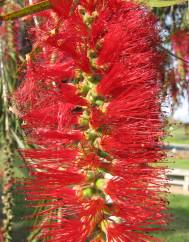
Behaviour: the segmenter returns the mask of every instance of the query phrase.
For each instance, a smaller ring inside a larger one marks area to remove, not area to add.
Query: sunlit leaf
[[[182,4],[189,1],[185,0],[135,0],[138,2],[146,5],[150,7],[165,7],[172,6],[178,4]]]
[[[12,134],[14,138],[17,143],[17,144],[20,149],[24,149],[25,147],[23,140],[15,133],[13,129],[11,129],[12,133]]]

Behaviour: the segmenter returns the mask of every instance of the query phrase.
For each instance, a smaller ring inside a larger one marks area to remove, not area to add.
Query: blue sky
[[[188,122],[189,124],[189,111],[188,98],[186,97],[181,99],[182,104],[180,106],[175,112],[173,116],[175,120],[177,120],[183,122]]]
[[[168,116],[172,115],[173,118],[178,121],[186,123],[186,122],[189,123],[189,101],[187,93],[185,91],[185,96],[180,98],[180,103],[179,107],[175,110],[173,116],[171,113],[171,97],[167,97],[167,98],[164,104],[163,105],[162,109],[166,114],[166,116]]]

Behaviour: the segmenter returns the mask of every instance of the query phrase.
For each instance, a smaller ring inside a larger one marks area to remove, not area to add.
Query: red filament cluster
[[[158,49],[159,39],[156,21],[153,15],[142,7],[132,3],[119,0],[111,0],[91,1],[81,0],[77,5],[69,1],[52,1],[54,8],[57,12],[59,17],[49,11],[45,11],[44,16],[48,21],[40,21],[36,30],[33,53],[28,56],[25,76],[25,80],[15,94],[20,115],[24,122],[24,128],[29,141],[34,147],[21,151],[27,162],[31,177],[24,182],[27,199],[37,210],[36,215],[40,218],[40,222],[33,227],[38,231],[39,239],[47,241],[91,242],[125,242],[158,241],[148,234],[157,230],[167,222],[164,213],[166,203],[161,193],[164,188],[163,168],[152,165],[164,157],[161,141],[163,134],[163,120],[160,109],[160,99],[162,55]]]

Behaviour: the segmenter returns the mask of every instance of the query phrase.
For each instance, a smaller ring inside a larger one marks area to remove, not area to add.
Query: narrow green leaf
[[[19,138],[15,132],[11,129],[12,133],[13,136],[18,145],[18,146],[20,149],[24,149],[25,147],[24,142]]]
[[[136,2],[147,5],[147,6],[152,7],[166,7],[175,5],[180,4],[182,4],[189,1],[185,0],[136,0]]]
[[[42,1],[38,3],[36,3],[32,5],[30,5],[26,7],[22,8],[19,10],[9,13],[5,15],[0,15],[0,20],[2,21],[6,21],[15,19],[30,15],[42,11],[49,9],[52,7],[50,2],[47,0],[43,0],[45,1]]]

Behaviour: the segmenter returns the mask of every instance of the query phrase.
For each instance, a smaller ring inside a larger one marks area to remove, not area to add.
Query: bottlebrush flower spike
[[[176,54],[182,58],[187,61],[189,61],[189,34],[187,31],[181,30],[173,34],[171,38],[172,44],[172,46]],[[177,66],[178,71],[182,77],[183,79],[183,75],[186,75],[186,78],[188,78],[189,72],[188,63],[184,62],[181,62],[179,59],[178,62],[178,68]],[[183,71],[182,69],[183,67]]]
[[[185,88],[188,86],[187,82],[185,82],[189,80],[189,69],[187,61],[188,63],[189,61],[189,33],[186,31],[183,30],[181,31],[182,30],[175,32],[171,37],[172,46],[174,51],[176,54],[177,55],[185,60],[185,62],[178,59],[177,60],[177,64],[175,68],[175,75],[178,83],[184,88]],[[180,81],[179,79],[180,76]]]
[[[38,208],[36,215],[40,218],[40,223],[33,227],[38,231],[38,239],[52,242],[59,241],[80,242],[91,241],[95,242],[158,241],[148,233],[159,230],[166,222],[165,214],[166,202],[161,194],[164,187],[163,169],[152,165],[165,156],[161,148],[161,139],[163,135],[163,119],[161,115],[159,98],[161,85],[160,76],[160,71],[162,63],[162,54],[158,51],[159,37],[155,18],[144,8],[132,3],[118,0],[90,1],[81,0],[69,14],[65,15],[64,8],[70,7],[71,1],[58,6],[58,12],[62,20],[55,29],[51,29],[39,43],[41,51],[34,56],[28,57],[26,79],[15,94],[20,114],[24,122],[24,127],[30,143],[35,144],[35,149],[22,150],[23,155],[28,162],[31,178],[24,182],[24,190],[31,205]],[[52,3],[57,11],[57,3],[52,0]]]
[[[168,84],[165,84],[170,86],[170,93],[172,97],[174,103],[178,105],[180,104],[180,96],[183,96],[184,94],[183,90],[187,90],[188,94],[189,92],[189,87],[188,83],[189,77],[189,69],[188,65],[189,59],[189,33],[185,30],[179,30],[174,33],[171,37],[171,39],[172,47],[176,55],[180,57],[182,59],[176,58],[178,59],[173,58],[172,63],[172,69],[168,72],[167,77]]]

